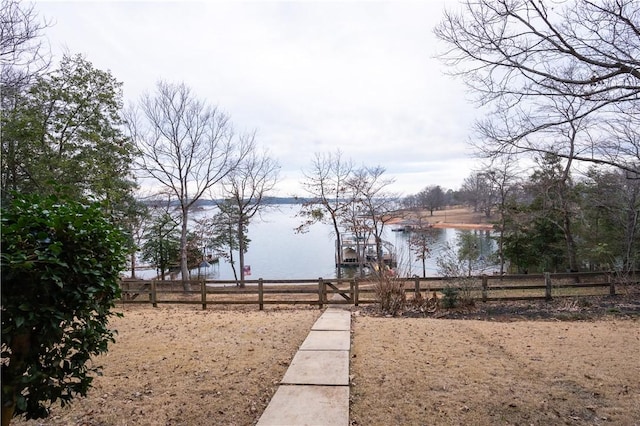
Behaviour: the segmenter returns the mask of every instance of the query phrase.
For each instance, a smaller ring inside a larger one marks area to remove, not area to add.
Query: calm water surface
[[[293,231],[302,222],[296,215],[300,206],[282,205],[266,213],[261,218],[254,218],[248,229],[248,236],[251,241],[245,256],[245,264],[251,267],[251,275],[246,279],[299,279],[336,278],[335,255],[335,237],[330,226],[321,224],[313,225],[307,233],[300,234]],[[414,259],[408,260],[414,256],[409,254],[407,234],[399,232],[392,232],[389,226],[385,232],[385,239],[395,246],[399,262],[398,271],[403,276],[422,275],[422,263]],[[431,256],[427,261],[426,276],[437,276],[436,259],[446,241],[454,244],[459,231],[452,229],[434,229],[434,242],[431,252]],[[230,264],[222,258],[219,263],[208,268],[201,268],[200,273],[210,279],[229,280],[234,279],[233,272]],[[211,211],[201,211],[198,216],[211,214]],[[193,273],[197,276],[198,271],[194,269]]]

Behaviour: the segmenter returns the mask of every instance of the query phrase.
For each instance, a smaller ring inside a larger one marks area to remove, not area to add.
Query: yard
[[[351,421],[353,425],[543,424],[638,424],[640,420],[640,317],[609,309],[591,318],[583,314],[578,321],[563,321],[549,317],[532,321],[526,317],[481,315],[481,319],[411,318],[386,318],[364,308],[352,308],[351,391]],[[96,362],[104,366],[104,375],[96,378],[89,396],[63,408],[55,407],[50,418],[43,421],[17,421],[13,424],[78,425],[254,425],[269,401],[289,363],[321,311],[316,308],[271,306],[261,312],[255,307],[220,307],[203,311],[197,306],[120,306],[124,316],[113,320],[113,325],[119,332],[116,344]]]

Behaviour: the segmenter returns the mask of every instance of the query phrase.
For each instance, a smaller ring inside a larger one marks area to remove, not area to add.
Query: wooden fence
[[[357,306],[361,304],[376,303],[376,281],[367,279],[340,280],[319,278],[295,280],[246,280],[243,288],[235,281],[205,280],[188,281],[126,280],[121,281],[122,296],[120,301],[125,304],[136,303],[151,303],[155,308],[160,304],[200,304],[204,310],[209,305],[258,305],[260,310],[264,310],[264,305],[293,304],[316,305],[320,308],[329,304],[348,304]],[[549,300],[555,297],[564,297],[616,295],[616,287],[637,285],[636,273],[631,281],[618,278],[612,273],[573,273],[533,275],[486,275],[453,279],[439,277],[417,278],[389,278],[393,283],[402,284],[406,293],[429,297],[433,292],[440,293],[448,287],[453,287],[478,301],[495,301],[545,299]]]

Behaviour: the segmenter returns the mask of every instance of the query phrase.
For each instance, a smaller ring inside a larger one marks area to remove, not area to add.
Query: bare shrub
[[[616,270],[618,271],[613,271],[608,279],[613,281],[617,292],[628,296],[639,293],[640,291],[640,286],[638,285],[640,281],[635,273],[636,272],[629,272],[621,270]]]
[[[404,281],[384,272],[376,274],[373,288],[380,304],[380,309],[383,314],[395,316],[402,312],[407,304],[406,295],[404,285]]]
[[[460,255],[460,251],[447,244],[442,253],[436,260],[439,274],[446,278],[446,286],[443,290],[443,307],[450,309],[460,307],[467,307],[474,306],[474,292],[481,288],[481,281],[476,277],[471,276],[471,265]]]
[[[440,306],[440,297],[437,292],[434,292],[430,295],[428,291],[426,293],[426,297],[423,297],[421,293],[417,293],[410,301],[409,304],[412,310],[417,311],[425,315],[433,314],[437,312]]]

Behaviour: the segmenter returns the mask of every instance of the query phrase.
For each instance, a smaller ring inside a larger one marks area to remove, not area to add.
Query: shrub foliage
[[[1,228],[2,322],[2,384],[3,422],[9,416],[25,414],[27,418],[47,417],[49,405],[58,400],[64,405],[77,395],[86,395],[94,376],[101,369],[89,362],[91,357],[106,352],[108,343],[113,342],[115,331],[108,329],[108,322],[115,300],[119,295],[118,277],[125,260],[123,235],[103,214],[99,204],[85,204],[59,199],[55,197],[17,196],[8,207],[2,209]]]

